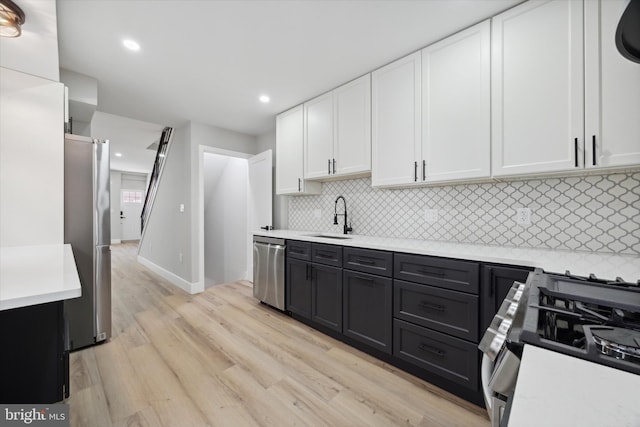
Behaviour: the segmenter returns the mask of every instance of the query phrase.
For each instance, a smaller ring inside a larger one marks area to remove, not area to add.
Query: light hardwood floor
[[[137,264],[135,244],[113,245],[112,293],[113,309],[113,337],[109,342],[71,354],[71,396],[68,400],[72,426],[319,426],[489,426],[489,421],[484,410],[310,328],[256,301],[252,296],[251,282],[237,282],[215,286],[198,295],[189,295]]]

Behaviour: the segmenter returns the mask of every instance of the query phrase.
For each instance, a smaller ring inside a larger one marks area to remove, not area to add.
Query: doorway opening
[[[206,152],[203,160],[204,172],[204,255],[205,259],[204,274],[204,282],[205,288],[214,285],[244,279],[247,274],[245,238],[247,231],[247,183],[248,163],[247,159]]]
[[[139,241],[141,233],[140,226],[140,217],[142,212],[144,197],[144,190],[136,189],[121,189],[120,194],[120,212],[121,238],[122,243]]]
[[[141,211],[143,206],[147,184],[148,174],[124,171],[111,170],[110,175],[111,197],[111,216],[110,220],[111,228],[111,244],[118,244],[124,242],[139,242],[141,237],[140,220]]]
[[[194,240],[193,253],[197,262],[197,268],[194,272],[198,287],[201,291],[208,286],[240,280],[253,281],[253,258],[252,231],[262,226],[272,226],[272,160],[273,154],[271,150],[254,155],[200,145],[197,177],[198,209],[194,210],[196,227],[194,236],[199,236]]]

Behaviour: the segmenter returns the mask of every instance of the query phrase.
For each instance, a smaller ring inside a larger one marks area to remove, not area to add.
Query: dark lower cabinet
[[[17,403],[41,404],[58,402],[69,396],[69,357],[66,342],[66,328],[62,301],[41,304],[0,311],[0,341],[2,345],[0,352],[0,403],[6,404]]]
[[[407,321],[464,339],[476,342],[478,341],[478,296],[461,292],[397,280],[395,280],[394,293],[394,317]]]
[[[479,390],[479,381],[478,350],[476,344],[394,318],[394,355],[399,358],[456,383],[475,391]]]
[[[311,305],[311,320],[315,322],[338,332],[342,332],[342,269],[338,268],[314,263],[310,266],[312,270],[311,275],[312,292]]]
[[[286,262],[286,309],[300,316],[311,319],[311,298],[312,294],[311,281],[311,263],[297,259],[289,257]]]
[[[326,333],[481,406],[483,399],[480,384],[480,353],[477,347],[478,343],[514,281],[526,281],[530,268],[492,264],[438,257],[296,241],[289,241],[287,245],[287,309],[298,319]]]
[[[294,256],[288,256],[286,263],[286,310],[313,322],[338,332],[342,332],[342,269],[328,265],[320,264],[303,260],[297,252]],[[302,245],[287,245],[301,252],[307,249]],[[321,245],[324,252],[320,252],[320,256],[333,247],[329,245]],[[308,254],[311,259],[311,251],[315,249],[315,245],[309,245]],[[336,256],[341,256],[341,252]]]
[[[487,329],[511,287],[514,281],[525,283],[529,273],[533,268],[491,265],[486,264],[482,266],[481,281],[481,328],[482,334]]]
[[[343,334],[353,339],[389,354],[392,352],[392,279],[348,270],[344,270],[343,275]]]

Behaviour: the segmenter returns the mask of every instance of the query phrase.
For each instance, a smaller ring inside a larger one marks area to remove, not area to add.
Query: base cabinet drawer
[[[289,240],[286,243],[286,254],[288,258],[292,258],[309,261],[311,260],[311,244],[312,243],[308,242]]]
[[[405,254],[394,254],[394,278],[448,289],[477,294],[479,290],[479,264],[475,262],[449,259],[429,256]]]
[[[380,276],[391,277],[393,272],[393,253],[384,251],[356,248],[345,247],[343,251],[343,268],[368,273]]]
[[[474,342],[478,342],[478,296],[430,286],[395,280],[394,285],[394,317],[424,326],[438,331]]]
[[[343,270],[343,334],[349,337],[391,355],[392,343],[392,279],[353,271]]]
[[[343,253],[342,246],[313,243],[311,247],[311,258],[312,262],[342,268],[342,251]]]
[[[397,357],[433,373],[476,391],[478,390],[478,373],[479,363],[477,345],[472,343],[394,318],[394,346],[393,354]]]

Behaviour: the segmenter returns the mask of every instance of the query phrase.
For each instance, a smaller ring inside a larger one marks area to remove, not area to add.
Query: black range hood
[[[633,62],[640,63],[640,0],[631,0],[622,15],[618,25],[615,38],[618,51],[626,58]]]

